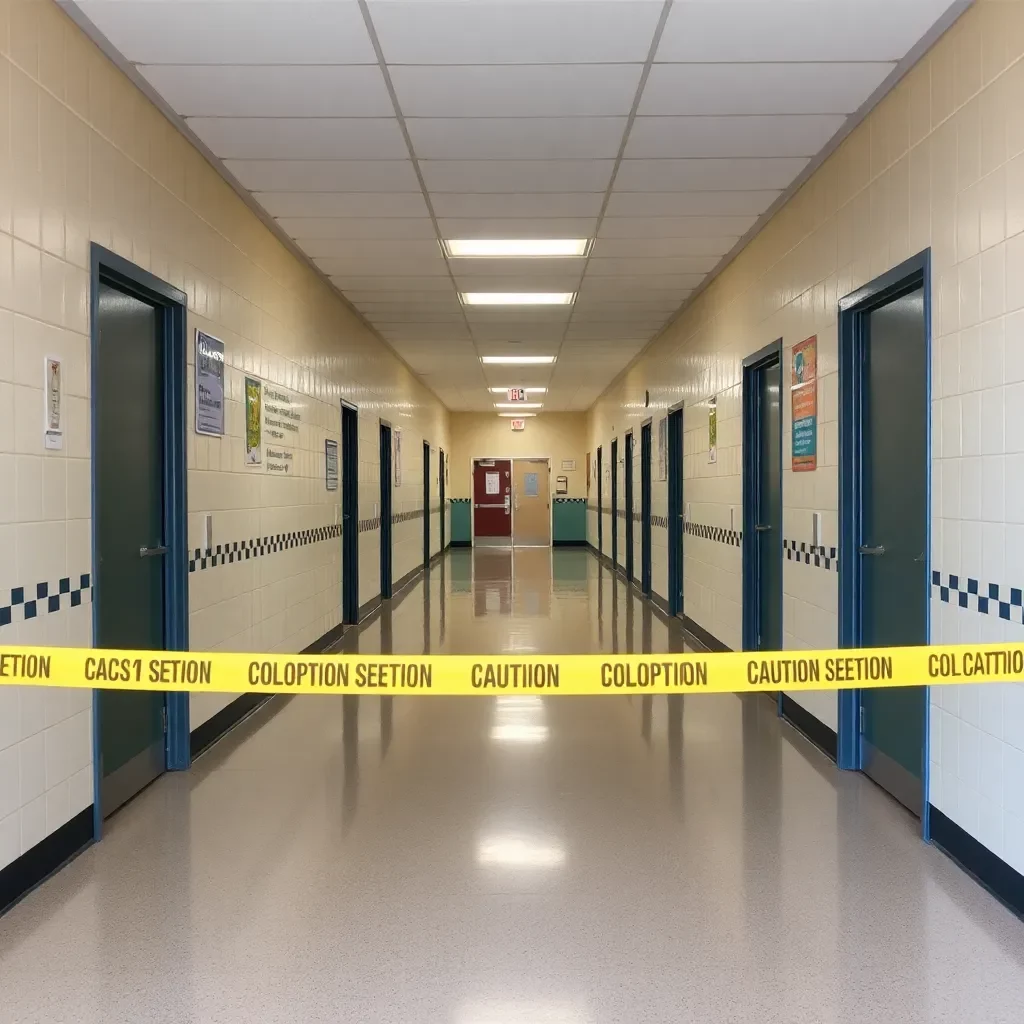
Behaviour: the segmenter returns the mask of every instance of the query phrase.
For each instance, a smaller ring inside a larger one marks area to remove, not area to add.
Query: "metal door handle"
[[[754,526],[755,532],[767,532],[772,529],[771,525],[762,524],[758,524]]]
[[[859,554],[867,556],[879,556],[884,555],[885,551],[884,545],[879,545],[877,546],[861,546],[859,549]]]
[[[144,546],[139,549],[140,557],[150,557],[161,556],[167,553],[167,546],[152,546],[150,547]]]

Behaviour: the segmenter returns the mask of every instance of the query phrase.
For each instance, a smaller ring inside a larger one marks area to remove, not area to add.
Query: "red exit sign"
[[[512,402],[526,402],[526,392],[524,388],[511,388],[507,390],[507,401]]]

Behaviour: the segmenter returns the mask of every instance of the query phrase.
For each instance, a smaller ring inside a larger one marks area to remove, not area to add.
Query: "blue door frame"
[[[597,480],[596,484],[597,498],[597,547],[599,555],[603,553],[603,458],[602,447],[598,447],[596,453],[596,472]]]
[[[430,554],[430,486],[431,454],[429,442],[424,439],[423,444],[423,562],[425,568],[429,568],[431,555]]]
[[[392,548],[393,453],[392,446],[392,428],[389,422],[380,419],[380,524],[379,528],[380,546],[380,596],[382,600],[391,598],[393,593]]]
[[[757,536],[755,530],[757,516],[756,497],[759,488],[760,416],[760,389],[758,385],[758,373],[777,362],[781,366],[783,341],[778,339],[744,360],[742,371],[743,463],[742,546],[742,632],[743,650],[757,650],[758,614],[760,593],[757,558]],[[782,493],[782,459],[780,430],[780,471],[779,488]],[[783,698],[781,692],[777,699],[778,712],[781,716]],[[778,537],[779,557],[782,558],[782,538]]]
[[[359,542],[358,451],[358,409],[354,406],[342,401],[342,600],[343,622],[347,624],[357,624],[359,620]]]
[[[91,247],[90,316],[91,360],[91,394],[98,394],[99,300],[100,283],[106,284],[156,307],[164,353],[163,377],[164,495],[165,594],[165,648],[172,651],[188,651],[188,593],[186,419],[186,367],[187,361],[186,294],[94,242]],[[166,740],[166,770],[184,770],[190,766],[189,694],[169,693],[164,697],[167,717]],[[99,839],[102,833],[100,730],[101,703],[93,692],[94,838]],[[103,456],[98,450],[98,417],[93,416],[91,431],[91,484],[94,509],[96,505],[99,464]],[[98,643],[98,607],[104,596],[98,588],[93,589],[93,644]],[[100,564],[95,520],[92,533],[92,567]],[[94,584],[97,572],[91,572]]]
[[[674,616],[683,614],[683,576],[684,514],[683,449],[683,408],[681,405],[668,411],[667,434],[668,537],[668,598],[669,613]]]
[[[634,440],[633,431],[629,430],[625,435],[624,495],[625,509],[625,564],[624,569],[627,582],[633,582],[634,576],[635,553],[634,548],[634,488],[633,483],[634,461]]]
[[[611,543],[611,557],[613,570],[618,569],[618,540],[617,531],[618,509],[618,485],[617,476],[618,454],[618,439],[614,438],[611,443],[611,528],[612,532]]]
[[[445,550],[447,545],[446,526],[446,488],[445,483],[446,457],[443,449],[439,448],[438,462],[439,470],[439,493],[440,515],[439,532],[440,530],[440,550],[442,554]]]
[[[930,353],[932,332],[930,250],[925,250],[839,301],[839,647],[854,648],[861,646],[861,559],[858,552],[862,511],[864,360],[865,329],[868,313],[917,288],[923,290],[926,345]],[[839,691],[837,750],[837,763],[840,768],[858,771],[863,765],[860,723],[861,692],[857,690]],[[930,701],[925,699],[922,826],[924,839],[929,839],[929,731]],[[931,510],[931,415],[926,425],[927,449],[927,508]],[[931,580],[931,518],[929,513],[925,551],[925,578]],[[925,615],[927,644],[931,642],[929,615]],[[930,371],[926,396],[931,409]]]
[[[649,597],[652,587],[651,519],[652,489],[652,420],[648,419],[641,426],[641,588],[644,595]]]

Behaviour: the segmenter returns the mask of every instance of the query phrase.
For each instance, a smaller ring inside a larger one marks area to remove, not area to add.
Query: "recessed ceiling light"
[[[556,358],[554,355],[546,356],[528,356],[511,355],[507,356],[482,356],[480,361],[484,364],[495,365],[503,364],[508,365],[535,365],[550,364],[554,363]]]
[[[491,306],[532,306],[571,305],[575,298],[575,292],[555,292],[551,293],[539,292],[467,292],[459,294],[464,305]]]
[[[442,242],[447,255],[454,258],[472,257],[481,258],[534,258],[557,257],[581,257],[587,255],[590,239],[447,239]]]
[[[538,402],[514,403],[504,402],[506,403],[495,403],[493,407],[500,409],[514,409],[518,408],[525,409],[534,409],[543,408],[543,403]]]
[[[546,393],[547,389],[546,387],[529,387],[518,389],[514,386],[510,386],[508,387],[490,387],[488,390],[492,393],[501,393],[503,394],[510,390],[521,390],[529,394],[538,393],[536,394]]]
[[[515,413],[503,412],[497,415],[502,418],[512,418],[516,419],[523,418],[534,417],[538,414],[531,412]]]

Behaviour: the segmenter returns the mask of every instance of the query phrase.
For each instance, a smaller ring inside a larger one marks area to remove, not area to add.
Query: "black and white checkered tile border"
[[[1024,588],[1007,586],[993,583],[985,584],[976,579],[954,574],[943,574],[938,571],[932,571],[932,586],[939,591],[939,598],[943,603],[955,604],[964,609],[972,608],[982,614],[993,615],[1008,621],[1024,622]]]
[[[689,522],[685,522],[685,530],[687,534],[705,539],[724,543],[730,546],[740,547],[742,539],[742,532],[720,527],[715,527]]]
[[[586,504],[586,499],[584,498],[556,497],[553,499],[555,503],[571,503]]]
[[[784,539],[783,544],[787,559],[830,570],[838,571],[838,553],[836,547],[828,548]]]
[[[11,624],[18,615],[22,621],[35,618],[43,612],[50,613],[59,611],[65,608],[79,606],[86,600],[91,599],[91,574],[81,574],[78,578],[68,577],[62,578],[54,585],[47,582],[37,583],[34,588],[16,587],[9,591],[9,603],[0,606],[0,627]]]
[[[211,550],[195,549],[190,553],[189,566],[190,573],[311,544],[340,536],[342,529],[340,524],[333,525],[217,545]]]

